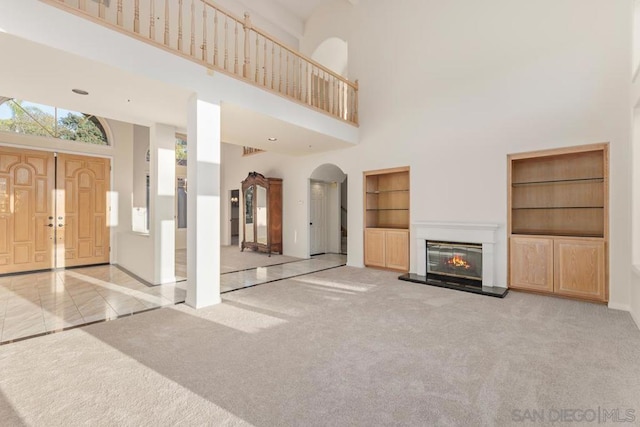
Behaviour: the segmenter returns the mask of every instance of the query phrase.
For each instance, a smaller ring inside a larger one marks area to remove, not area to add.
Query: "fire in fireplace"
[[[482,282],[482,244],[447,242],[431,241],[427,241],[427,277],[431,276],[443,280],[454,280],[459,279],[477,281],[476,285],[481,286]]]

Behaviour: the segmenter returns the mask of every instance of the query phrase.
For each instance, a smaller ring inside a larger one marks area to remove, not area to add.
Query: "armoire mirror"
[[[282,180],[278,178],[267,178],[256,172],[251,172],[242,183],[242,190],[244,203],[243,216],[243,235],[241,250],[247,248],[271,254],[273,252],[282,253]]]

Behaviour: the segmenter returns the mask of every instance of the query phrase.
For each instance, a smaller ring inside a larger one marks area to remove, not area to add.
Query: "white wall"
[[[225,178],[237,181],[251,169],[285,178],[285,252],[299,256],[308,245],[302,231],[307,221],[297,202],[307,200],[304,180],[321,163],[336,163],[349,177],[349,265],[362,265],[362,170],[411,165],[411,220],[488,222],[502,224],[497,250],[499,282],[506,284],[506,157],[509,153],[603,142],[611,143],[610,306],[628,309],[630,300],[631,224],[629,81],[631,0],[604,2],[597,0],[540,1],[524,3],[507,0],[427,2],[420,0],[397,2],[372,0],[353,7],[349,41],[349,71],[360,79],[360,145],[338,152],[293,159],[268,153],[241,159],[228,149],[224,161],[235,162],[238,174],[226,173]],[[333,24],[327,21],[327,36],[334,36]]]

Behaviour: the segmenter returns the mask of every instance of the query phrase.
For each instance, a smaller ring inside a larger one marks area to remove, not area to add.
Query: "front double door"
[[[102,158],[0,147],[0,274],[105,263],[109,263],[108,200],[110,173],[110,160]]]

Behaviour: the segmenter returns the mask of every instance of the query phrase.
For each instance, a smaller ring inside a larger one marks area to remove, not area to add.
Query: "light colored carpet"
[[[302,260],[299,258],[274,254],[270,256],[265,253],[256,252],[249,250],[241,252],[238,246],[221,246],[221,252],[220,256],[221,260],[221,273],[223,274],[231,272],[260,267]],[[186,249],[176,250],[176,275],[183,278],[187,276],[186,269]]]
[[[600,305],[512,292],[503,300],[399,281],[395,273],[343,267],[229,293],[221,305],[196,311],[180,305],[0,347],[0,418],[2,425],[252,425],[256,426],[499,425],[524,425],[514,422],[513,411],[567,409],[632,409],[640,417],[640,333],[627,313],[610,310]]]

